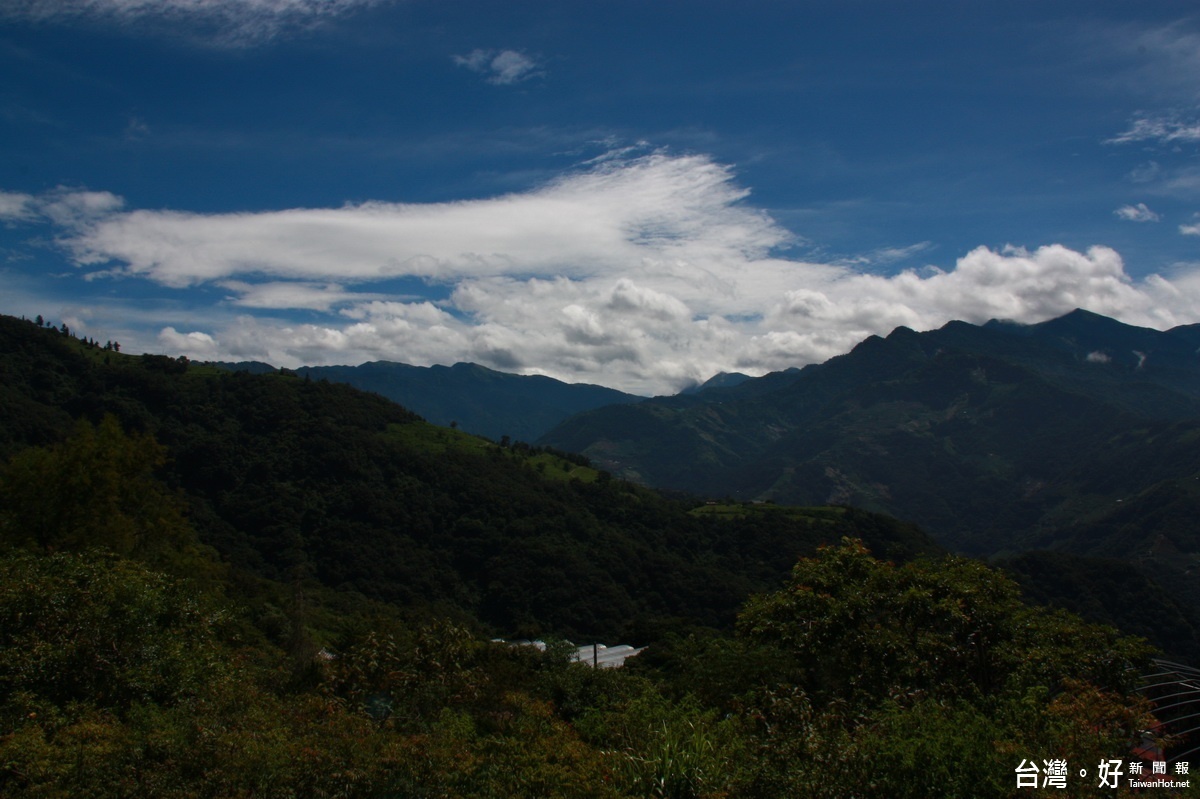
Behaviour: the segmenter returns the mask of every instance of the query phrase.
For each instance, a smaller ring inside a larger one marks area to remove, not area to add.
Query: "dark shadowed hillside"
[[[820,365],[747,381],[731,388],[580,414],[547,434],[542,442],[587,455],[605,468],[651,485],[789,503],[842,502],[915,520],[951,546],[984,553],[1048,543],[1080,518],[1113,510],[1117,500],[1140,494],[1158,482],[1200,471],[1200,451],[1191,445],[1200,417],[1200,362],[1185,332],[1162,332],[1132,327],[1079,310],[1063,318],[1030,327],[994,322],[980,327],[957,322],[924,334],[901,328],[885,338],[870,337],[850,353]]]
[[[460,363],[450,366],[419,367],[397,362],[377,361],[354,366],[303,367],[295,371],[299,374],[346,384],[381,395],[414,411],[433,424],[451,426],[498,441],[506,437],[514,440],[534,441],[552,427],[573,414],[608,405],[638,402],[644,398],[597,385],[565,383],[545,376],[523,376],[496,371],[476,364]],[[264,365],[253,363],[229,364],[217,364],[229,370],[262,372]]]

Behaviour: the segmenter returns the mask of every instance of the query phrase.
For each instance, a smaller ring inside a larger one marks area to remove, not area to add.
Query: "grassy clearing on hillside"
[[[408,447],[432,453],[443,453],[451,451],[467,451],[482,453],[498,448],[496,444],[476,436],[451,428],[442,428],[426,422],[390,423],[387,428],[387,437]]]
[[[592,468],[574,463],[553,453],[526,448],[502,446],[482,437],[455,429],[442,427],[425,422],[388,425],[387,438],[419,451],[440,454],[451,452],[471,452],[477,454],[502,453],[515,460],[522,461],[546,479],[560,481],[578,480],[585,483],[595,483],[599,478],[599,472]]]
[[[766,503],[709,503],[691,510],[690,513],[695,516],[708,516],[728,518],[746,518],[754,516],[782,516],[794,519],[803,519],[813,523],[831,524],[845,513],[845,508],[834,506],[814,506],[808,507],[775,505]]]
[[[579,465],[549,453],[538,453],[528,458],[528,463],[546,479],[567,481],[573,479],[577,479],[585,483],[594,483],[598,478],[599,472],[592,468]]]

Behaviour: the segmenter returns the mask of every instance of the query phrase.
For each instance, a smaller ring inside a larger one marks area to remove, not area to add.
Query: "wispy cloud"
[[[1129,128],[1117,136],[1106,141],[1110,144],[1122,144],[1138,142],[1152,142],[1160,144],[1189,143],[1200,142],[1200,121],[1175,114],[1166,115],[1139,115],[1132,120]]]
[[[84,221],[111,214],[123,207],[123,199],[109,192],[81,190],[61,186],[38,195],[0,191],[0,220],[9,223],[30,223],[47,220],[66,226],[73,226]]]
[[[285,281],[261,283],[251,283],[235,280],[227,280],[217,284],[233,293],[226,299],[234,305],[250,308],[283,310],[298,309],[321,311],[329,311],[335,307],[365,303],[386,298],[387,295],[346,291],[343,286],[335,283],[317,283]]]
[[[611,385],[641,393],[666,393],[719,371],[761,372],[825,360],[872,334],[885,334],[899,324],[926,330],[952,319],[1040,321],[1080,306],[1146,326],[1166,327],[1200,318],[1200,270],[1132,280],[1117,252],[1100,246],[1081,253],[1055,244],[1034,250],[978,248],[945,267],[870,275],[853,263],[826,264],[777,256],[795,236],[752,204],[730,168],[703,156],[660,153],[600,160],[530,191],[465,202],[416,204],[365,203],[334,208],[227,214],[127,209],[110,193],[59,190],[44,196],[0,195],[14,217],[57,226],[57,240],[87,277],[143,280],[172,288],[207,286],[225,290],[210,313],[201,307],[190,324],[173,319],[150,345],[200,357],[262,360],[284,366],[390,359],[422,364],[471,360],[508,370]],[[440,302],[391,291],[397,278],[437,285]],[[891,254],[905,258],[928,249],[924,242]]]
[[[838,263],[847,266],[866,268],[880,268],[895,264],[901,263],[923,253],[930,251],[934,246],[932,242],[926,241],[910,245],[879,248],[866,253],[839,260]]]
[[[36,199],[31,195],[23,193],[0,191],[0,221],[9,224],[20,222],[29,222],[37,220],[39,215],[36,209]]]
[[[1155,161],[1150,161],[1131,170],[1127,178],[1132,182],[1138,184],[1152,183],[1159,178],[1163,170],[1159,163]]]
[[[1125,221],[1140,222],[1155,222],[1160,221],[1160,215],[1152,210],[1144,203],[1139,203],[1135,205],[1126,205],[1119,208],[1114,211],[1114,215],[1120,219]]]
[[[1200,91],[1200,31],[1195,30],[1195,16],[1168,24],[1149,27],[1134,32],[1117,45],[1141,62],[1133,76],[1139,93],[1168,97],[1187,103],[1194,103]]]
[[[628,161],[609,162],[556,180],[534,191],[483,200],[426,204],[366,203],[330,209],[294,209],[252,214],[199,214],[171,211],[138,211],[114,214],[75,228],[61,239],[81,266],[115,263],[119,273],[147,277],[161,284],[180,287],[247,274],[306,280],[368,280],[412,276],[444,281],[511,272],[581,278],[640,263],[647,272],[671,274],[677,261],[720,263],[760,256],[790,236],[763,213],[739,203],[747,192],[735,186],[729,169],[702,157],[653,155]]]
[[[241,46],[263,42],[287,31],[310,27],[326,20],[390,0],[7,0],[0,4],[0,18],[58,24],[85,21],[127,25],[148,25],[154,30],[178,33],[180,29],[172,23],[188,22],[188,36],[226,45]]]
[[[498,51],[494,50],[476,49],[464,56],[460,55],[453,56],[454,63],[486,77],[487,82],[498,85],[511,85],[525,81],[542,73],[540,66],[535,59],[521,52],[507,49]]]
[[[1179,232],[1184,235],[1195,236],[1200,236],[1200,213],[1194,215],[1197,221],[1191,224],[1179,225]]]

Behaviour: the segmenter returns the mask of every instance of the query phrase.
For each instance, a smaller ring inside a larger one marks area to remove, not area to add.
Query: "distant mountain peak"
[[[1063,331],[1078,332],[1093,331],[1097,332],[1138,331],[1149,331],[1155,333],[1160,331],[1128,324],[1107,316],[1083,309],[1077,308],[1064,315],[1030,326],[1036,331]]]
[[[518,440],[532,441],[554,425],[573,414],[605,405],[638,402],[643,398],[600,386],[566,383],[547,376],[512,374],[470,362],[425,367],[384,361],[357,366],[303,367],[299,373],[352,385],[384,396],[412,410],[434,424],[456,426],[463,430],[498,440],[505,436]]]
[[[716,388],[729,388],[753,379],[751,376],[737,372],[719,372],[703,382],[682,390],[680,394],[695,394]]]

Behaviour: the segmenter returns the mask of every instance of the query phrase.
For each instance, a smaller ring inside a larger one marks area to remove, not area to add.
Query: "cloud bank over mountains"
[[[127,208],[120,198],[103,191],[56,190],[39,196],[0,192],[0,220],[10,225],[55,227],[55,244],[69,254],[85,280],[148,281],[167,290],[203,287],[221,299],[157,332],[144,346],[199,358],[258,359],[285,366],[395,360],[421,365],[469,360],[505,370],[608,385],[637,393],[668,393],[723,370],[759,373],[828,359],[870,334],[885,334],[898,325],[927,330],[955,318],[978,323],[994,317],[1033,323],[1082,307],[1136,324],[1163,328],[1200,319],[1200,271],[1133,280],[1117,251],[1098,246],[1081,253],[1052,243],[1034,250],[977,248],[954,262],[891,275],[869,274],[852,265],[813,262],[798,255],[801,239],[753,204],[731,169],[704,156],[659,153],[601,159],[531,191],[451,203],[366,202],[339,207],[214,214]],[[439,299],[414,296],[412,280],[433,291]]]

